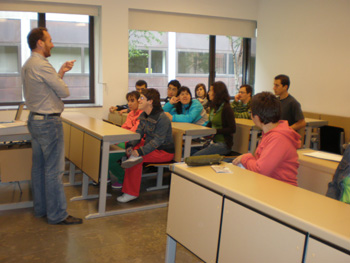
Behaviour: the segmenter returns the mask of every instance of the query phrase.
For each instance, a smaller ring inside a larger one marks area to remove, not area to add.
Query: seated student
[[[121,127],[128,130],[135,132],[138,126],[140,121],[138,118],[143,111],[137,108],[139,104],[138,100],[140,96],[140,92],[134,91],[127,93],[126,98],[128,102],[128,107],[130,112],[127,116],[125,123]],[[119,165],[118,161],[121,160],[125,153],[112,153],[109,157],[109,173],[117,178],[117,181],[112,184],[112,189],[118,189],[122,187],[124,176],[124,169]],[[125,149],[125,144],[124,142],[117,145],[123,149]]]
[[[116,111],[121,115],[124,113],[129,112],[128,104],[124,105],[116,105],[115,107],[113,106],[112,105],[109,110],[112,114],[115,110]],[[147,82],[143,80],[138,80],[135,84],[135,88],[138,93],[142,93],[140,92],[144,89],[147,89]]]
[[[232,163],[236,165],[242,164],[247,169],[293,185],[297,186],[297,176],[299,164],[297,150],[301,146],[300,135],[291,128],[289,126],[287,121],[280,120],[281,116],[281,105],[278,98],[269,92],[263,92],[253,96],[251,105],[252,119],[255,125],[262,129],[262,138],[254,155],[250,153],[244,154],[236,158]]]
[[[143,90],[139,99],[139,109],[144,111],[139,117],[140,122],[136,131],[142,139],[145,135],[144,143],[140,144],[141,139],[128,142],[126,145],[126,152],[128,156],[130,156],[128,160],[122,163],[122,167],[125,168],[125,174],[122,191],[123,195],[118,197],[117,201],[125,203],[135,199],[139,196],[143,162],[149,162],[158,163],[171,161],[174,157],[174,145],[172,137],[172,129],[170,120],[164,113],[160,103],[160,95],[158,91],[152,88],[150,89]]]
[[[230,97],[225,83],[219,81],[213,83],[209,91],[209,98],[211,102],[209,117],[209,121],[206,127],[211,127],[216,129],[216,133],[213,138],[212,142],[202,149],[193,154],[194,156],[202,155],[217,154],[224,155],[230,153],[233,145],[233,133],[235,133],[236,127],[234,114],[229,102],[230,101]]]
[[[165,103],[169,102],[169,100],[173,97],[177,95],[179,88],[180,90],[181,85],[179,81],[175,79],[173,80],[172,80],[168,83],[167,96],[165,100]]]
[[[250,111],[250,107],[252,95],[252,87],[249,85],[242,85],[240,88],[239,93],[235,96],[234,100],[231,105],[234,111],[235,117],[237,118],[250,119],[251,117]]]
[[[343,157],[338,166],[335,173],[332,181],[328,185],[328,189],[326,195],[327,196],[340,201],[350,204],[350,144],[348,144],[346,149],[343,155]]]
[[[165,113],[169,118],[173,122],[183,122],[192,123],[205,126],[208,121],[208,117],[200,102],[197,100],[192,98],[191,92],[189,88],[183,85],[178,92],[177,97],[172,97],[170,101],[163,106]]]
[[[204,109],[208,112],[209,110],[209,102],[207,98],[207,93],[205,84],[201,83],[200,83],[196,85],[195,90],[195,98],[200,101]]]

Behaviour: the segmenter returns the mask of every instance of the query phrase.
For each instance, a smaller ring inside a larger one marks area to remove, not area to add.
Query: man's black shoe
[[[83,220],[79,218],[74,217],[70,215],[66,218],[66,219],[56,224],[62,225],[66,225],[81,224],[83,223]]]

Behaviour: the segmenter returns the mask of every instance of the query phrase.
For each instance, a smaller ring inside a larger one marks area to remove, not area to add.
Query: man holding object
[[[64,148],[63,129],[60,116],[64,108],[64,105],[61,99],[70,96],[69,89],[62,79],[65,73],[73,68],[75,60],[65,62],[57,73],[47,59],[51,54],[51,50],[54,46],[51,37],[46,28],[40,27],[31,30],[27,37],[29,47],[32,52],[31,57],[27,60],[22,69],[22,79],[25,99],[27,108],[31,111],[28,117],[28,128],[31,134],[31,139],[33,155],[32,172],[32,186],[34,209],[35,217],[47,217],[48,224],[61,224],[65,225],[74,224],[81,224],[83,220],[69,215],[66,210],[67,205],[62,182],[62,176],[64,172]]]

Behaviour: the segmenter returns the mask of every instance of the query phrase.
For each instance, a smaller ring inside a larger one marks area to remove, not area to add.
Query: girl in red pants
[[[121,167],[126,168],[122,191],[123,195],[117,198],[117,201],[124,203],[136,199],[139,195],[142,171],[142,164],[145,162],[159,163],[171,161],[174,157],[174,146],[172,136],[172,129],[170,120],[164,113],[160,103],[160,95],[158,91],[154,89],[147,89],[143,90],[139,99],[139,109],[144,111],[139,118],[140,122],[136,132],[140,134],[140,138],[145,137],[144,144],[140,144],[141,140],[130,141],[126,145],[126,154],[131,157],[123,163]]]

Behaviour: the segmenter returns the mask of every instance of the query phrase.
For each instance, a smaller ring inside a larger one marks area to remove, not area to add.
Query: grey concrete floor
[[[83,224],[67,226],[61,225],[49,225],[44,218],[34,218],[32,208],[28,208],[4,211],[0,211],[0,262],[69,262],[73,263],[86,262],[117,262],[134,263],[143,262],[148,263],[165,262],[166,238],[167,207],[144,211],[118,215],[101,218],[85,220]],[[146,187],[155,183],[152,178],[143,178],[140,198],[127,204],[120,204],[114,199],[121,194],[121,190],[114,190],[108,187],[108,192],[113,195],[107,199],[107,210],[137,206],[152,203],[168,201],[169,190],[150,192],[145,192]],[[68,205],[68,211],[71,215],[84,218],[87,214],[97,212],[97,199],[69,202],[70,198],[81,194],[81,186],[69,186],[65,188]],[[20,196],[17,184],[0,184],[0,204],[4,203],[31,200],[30,184],[22,181],[21,185],[23,192]],[[177,247],[176,262],[203,262],[198,258],[178,243]],[[89,186],[89,193],[98,193],[98,187]],[[64,181],[68,180],[67,176],[64,176]],[[77,182],[81,179],[78,175]]]

